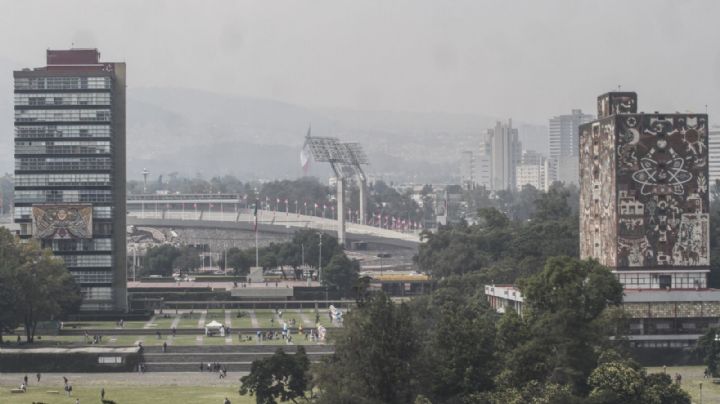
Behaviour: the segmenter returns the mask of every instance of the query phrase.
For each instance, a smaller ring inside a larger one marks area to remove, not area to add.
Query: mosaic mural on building
[[[602,264],[619,269],[655,269],[683,267],[705,267],[709,266],[708,161],[707,136],[708,122],[706,114],[637,114],[637,96],[633,93],[609,93],[598,97],[598,115],[605,117],[580,127],[580,192],[581,258],[597,258]]]
[[[77,205],[65,205],[39,204],[32,207],[34,234],[35,237],[41,239],[69,239],[92,238],[92,214],[93,210],[91,205],[87,204]]]
[[[709,249],[707,121],[707,115],[665,114],[627,114],[617,116],[617,176],[618,202],[620,214],[618,218],[618,267],[709,266]]]
[[[598,119],[606,118],[612,115],[637,113],[637,94],[634,92],[611,92],[599,96],[597,100]]]
[[[580,241],[581,257],[585,258],[592,257],[596,258],[601,264],[612,267],[616,266],[616,254],[614,254],[616,243],[616,230],[617,213],[615,203],[616,196],[615,177],[615,117],[610,117],[580,127],[580,206],[582,210],[580,217],[581,240]]]

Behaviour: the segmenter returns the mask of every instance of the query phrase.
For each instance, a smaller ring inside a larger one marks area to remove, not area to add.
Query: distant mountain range
[[[312,135],[337,137],[344,141],[362,142],[372,164],[366,170],[368,174],[391,181],[414,181],[419,182],[450,181],[459,175],[458,163],[460,151],[477,147],[479,136],[497,119],[480,115],[370,111],[308,108],[271,100],[212,93],[198,90],[175,88],[129,88],[127,121],[128,179],[140,179],[143,168],[147,168],[153,177],[174,172],[188,176],[200,174],[206,178],[216,175],[233,174],[244,180],[257,179],[294,178],[301,175],[299,156],[308,127],[312,125]],[[12,75],[9,67],[0,78],[0,102],[0,121],[7,134],[0,146],[0,172],[13,171],[12,112]],[[547,132],[540,126],[527,126],[527,131],[518,123],[526,148],[545,150],[547,140],[537,134]],[[321,178],[329,174],[329,168],[316,163],[309,173]],[[0,67],[8,66],[0,61]],[[523,138],[525,132],[530,136]]]

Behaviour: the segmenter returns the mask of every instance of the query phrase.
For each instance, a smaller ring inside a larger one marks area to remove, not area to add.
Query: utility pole
[[[318,281],[321,282],[322,276],[322,238],[323,234],[321,231],[319,234],[319,266],[318,277]]]

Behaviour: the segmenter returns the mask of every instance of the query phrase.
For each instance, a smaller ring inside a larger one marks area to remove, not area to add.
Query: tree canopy
[[[80,290],[62,260],[52,255],[49,249],[41,249],[37,241],[31,240],[21,243],[4,228],[0,228],[0,314],[0,335],[13,329],[20,323],[24,326],[27,342],[33,343],[38,322],[48,320],[57,320],[78,309],[81,302]]]

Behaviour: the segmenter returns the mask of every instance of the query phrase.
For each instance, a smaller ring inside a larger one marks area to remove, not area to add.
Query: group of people
[[[227,375],[227,370],[224,366],[217,362],[212,363],[208,362],[206,366],[204,363],[200,363],[200,372],[205,372],[203,371],[212,372],[218,372],[219,374],[219,378],[224,379]]]
[[[102,335],[93,335],[91,339],[89,335],[86,330],[84,333],[85,343],[98,344],[102,343]]]

